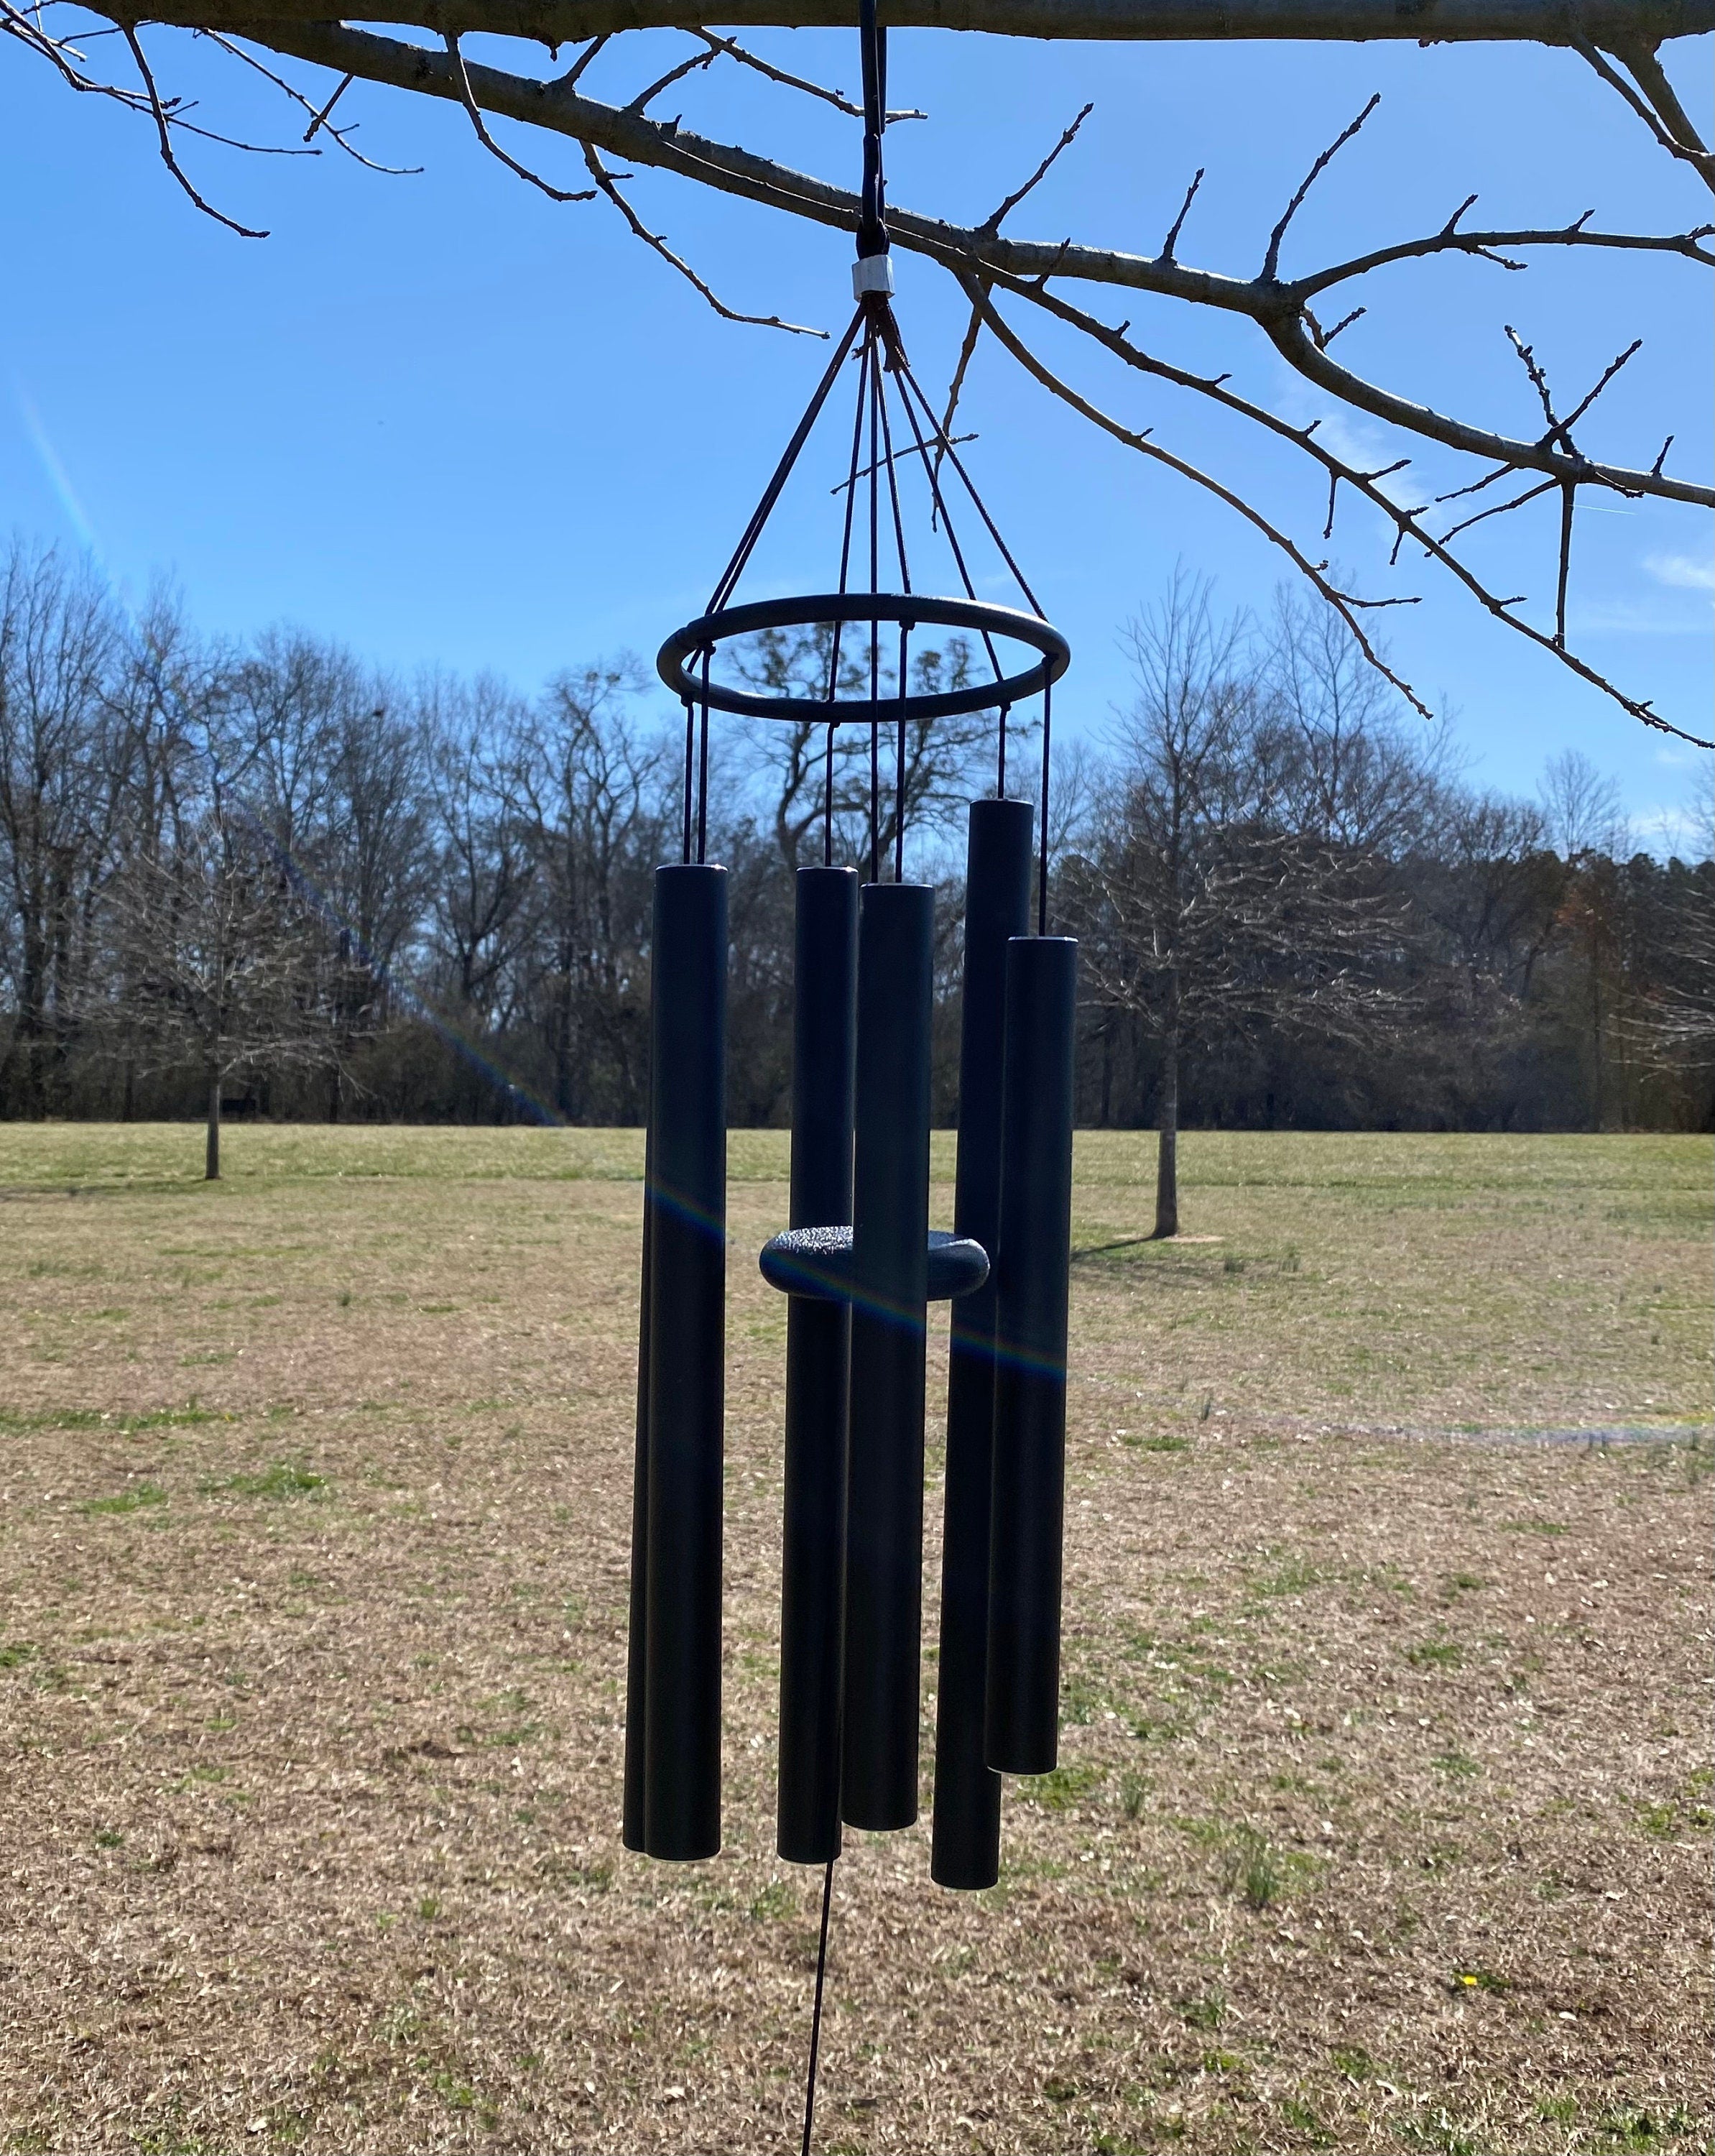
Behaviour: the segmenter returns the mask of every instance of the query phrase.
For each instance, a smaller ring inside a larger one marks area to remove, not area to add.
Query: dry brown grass
[[[785,1216],[781,1138],[735,1138],[730,1321],[726,1851],[673,1871],[617,1847],[639,1148],[632,1134],[233,1132],[228,1184],[197,1186],[194,1131],[0,1131],[0,1665],[5,1752],[0,2128],[15,2150],[786,2149],[796,2146],[818,1879],[776,1861],[771,1831],[782,1314],[745,1255]],[[1709,1153],[1707,1141],[1190,1137],[1189,1244],[1146,1245],[1147,1145],[1080,1140],[1063,1764],[1008,1794],[1002,1885],[969,1899],[929,1886],[925,1831],[856,1838],[839,1868],[817,2146],[843,2149],[1692,2151],[1710,2131],[1707,1834]],[[1628,1442],[1510,1441],[1492,1432],[1620,1426]]]

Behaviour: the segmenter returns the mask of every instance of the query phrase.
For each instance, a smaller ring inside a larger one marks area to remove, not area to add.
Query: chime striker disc
[[[833,1301],[848,1300],[852,1295],[852,1229],[848,1226],[824,1226],[789,1229],[776,1235],[764,1246],[758,1262],[764,1278],[780,1291]],[[950,1300],[981,1288],[989,1275],[989,1258],[982,1245],[972,1239],[933,1229],[928,1234],[928,1300]]]
[[[658,674],[678,700],[738,715],[769,719],[896,723],[902,718],[921,721],[997,709],[1027,701],[1063,675],[1070,662],[1069,645],[1060,632],[1038,616],[1021,610],[964,598],[882,593],[847,593],[765,601],[716,611],[675,630],[658,654]],[[706,687],[690,662],[726,641],[771,629],[814,627],[825,623],[892,623],[904,628],[960,629],[1028,645],[1040,654],[1037,663],[1013,674],[955,690],[890,697],[823,700],[760,694],[710,680]]]

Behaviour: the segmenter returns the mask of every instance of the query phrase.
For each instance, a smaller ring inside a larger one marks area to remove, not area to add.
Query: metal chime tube
[[[952,1302],[947,1420],[945,1524],[931,1873],[939,1885],[959,1888],[985,1888],[998,1878],[1001,1782],[984,1759],[995,1369],[996,1293],[993,1271],[983,1288]],[[1033,813],[1028,802],[999,799],[972,803],[969,831],[955,1226],[995,1253],[1000,1212],[1001,1096],[1006,957],[1009,940],[1028,932]]]
[[[723,1481],[727,877],[719,866],[682,865],[658,869],[654,891],[650,1124],[652,1147],[645,1657],[644,1847],[651,1856],[679,1861],[713,1856],[719,1847],[721,1563]]]
[[[632,1520],[627,1657],[627,1683],[622,1825],[622,1845],[636,1851],[645,1851],[645,1771],[646,1738],[650,1316],[653,1230],[653,1143],[652,1126],[646,1130]]]
[[[1018,937],[1007,945],[999,1240],[996,1255],[996,1375],[995,1409],[985,1751],[988,1766],[1003,1774],[1036,1774],[1052,1770],[1057,1760],[1077,945],[1073,939]]]
[[[917,1817],[933,916],[933,890],[925,885],[866,885],[860,902],[842,1814],[848,1824],[873,1830],[904,1827]]]
[[[781,1697],[777,1848],[783,1860],[824,1864],[840,1852],[841,1717],[850,1312],[846,1302],[796,1295],[788,1298]],[[852,1220],[858,900],[855,870],[827,866],[800,869],[796,879],[791,1226],[844,1225]]]

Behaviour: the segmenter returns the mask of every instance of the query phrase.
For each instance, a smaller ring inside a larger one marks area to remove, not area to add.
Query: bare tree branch
[[[1026,198],[1047,174],[1060,156],[1075,139],[1084,121],[1094,108],[1092,100],[1085,104],[1028,179],[1006,198],[976,229],[985,234],[997,233],[1008,213]]]
[[[172,144],[169,119],[135,28],[128,23],[120,25],[144,83],[148,102],[157,129],[160,156],[165,166],[194,205],[204,213],[243,238],[266,239],[267,230],[247,228],[211,205],[197,190],[180,166]]]
[[[863,116],[862,106],[853,104],[842,92],[783,71],[729,38],[723,38],[704,28],[692,33],[726,56],[774,82],[826,102],[847,116],[861,120]],[[918,109],[890,110],[885,116],[888,124],[927,118],[926,113]]]
[[[448,33],[445,41],[453,80],[479,141],[503,165],[556,203],[564,203],[594,199],[594,190],[571,192],[560,189],[512,157],[495,142],[484,122],[471,87],[458,36]]]
[[[597,187],[621,213],[635,237],[665,260],[696,290],[719,316],[735,323],[774,328],[783,331],[826,339],[827,331],[788,322],[779,317],[743,314],[727,306],[689,264],[667,244],[663,236],[648,231],[603,165],[593,146],[585,145],[585,160]]]
[[[1318,157],[1271,233],[1262,272],[1262,280],[1273,282],[1277,273],[1280,248],[1287,229],[1315,182],[1342,147],[1355,137],[1380,102],[1380,93],[1374,93],[1359,115]]]

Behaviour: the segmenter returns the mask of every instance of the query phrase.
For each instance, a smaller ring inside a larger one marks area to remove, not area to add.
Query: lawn
[[[784,1136],[735,1133],[731,1147],[726,1645],[726,1849],[706,1866],[658,1867],[618,1847],[641,1142],[636,1133],[233,1128],[223,1185],[203,1186],[196,1128],[0,1126],[0,2148],[142,2151],[796,2148],[820,1882],[772,1853],[783,1306],[757,1278],[753,1251],[786,1217]],[[1076,1192],[1063,1744],[1056,1774],[1009,1787],[1001,1884],[969,1898],[929,1885],[927,1830],[852,1837],[836,1876],[819,2149],[1700,2151],[1711,2133],[1709,1599],[1712,1145],[1707,1138],[1191,1135],[1182,1142],[1185,1240],[1149,1243],[1151,1140],[1081,1137]],[[939,1464],[932,1408],[929,1609],[934,1609]],[[937,1219],[950,1217],[950,1145],[936,1139]]]

